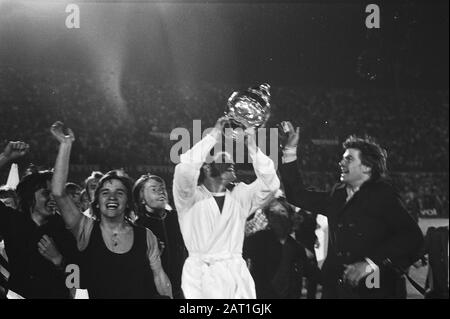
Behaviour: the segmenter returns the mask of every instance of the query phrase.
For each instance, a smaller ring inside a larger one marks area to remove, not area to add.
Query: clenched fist
[[[294,127],[292,123],[288,121],[283,121],[281,124],[285,133],[287,134],[287,140],[285,146],[287,148],[296,148],[299,141],[300,132],[300,128],[299,127],[295,128]]]
[[[76,140],[73,131],[69,128],[67,128],[67,135],[64,131],[65,126],[62,122],[58,121],[52,125],[51,129],[50,129],[53,136],[62,144],[67,143],[71,143]]]
[[[25,143],[20,141],[14,142],[10,141],[4,149],[3,156],[10,161],[18,158],[21,157],[27,153],[29,149],[29,145]]]

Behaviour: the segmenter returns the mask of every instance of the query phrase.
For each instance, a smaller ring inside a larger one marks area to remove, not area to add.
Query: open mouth
[[[55,201],[49,201],[50,202],[47,202],[46,206],[49,210],[53,210],[52,211],[57,209],[57,206]]]
[[[113,210],[118,208],[120,206],[116,203],[107,203],[106,206],[107,209],[109,209]]]
[[[341,169],[341,177],[342,177],[348,174],[349,172],[349,170],[342,168]]]

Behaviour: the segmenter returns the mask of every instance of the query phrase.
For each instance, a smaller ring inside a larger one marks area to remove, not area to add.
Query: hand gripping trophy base
[[[237,140],[247,128],[242,124],[237,121],[228,114],[229,119],[228,120],[223,129],[223,134],[226,138],[230,138],[234,140]]]

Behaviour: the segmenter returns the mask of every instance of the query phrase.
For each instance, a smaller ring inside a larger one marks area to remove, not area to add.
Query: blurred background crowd
[[[236,88],[205,83],[190,87],[156,86],[136,77],[123,78],[121,89],[125,103],[123,108],[112,107],[102,91],[98,90],[90,74],[54,69],[36,69],[18,70],[11,67],[2,67],[0,71],[0,141],[23,140],[30,144],[32,151],[23,161],[45,167],[52,167],[56,153],[56,145],[52,142],[48,128],[55,119],[62,120],[76,132],[77,138],[72,157],[72,178],[79,183],[93,168],[105,171],[111,168],[126,167],[129,171],[138,173],[142,165],[150,166],[160,174],[166,174],[168,182],[173,166],[170,157],[170,148],[178,141],[170,141],[169,134],[173,129],[181,127],[192,131],[193,119],[201,120],[202,130],[212,126],[216,118],[224,112],[227,99]],[[354,89],[325,89],[302,87],[272,87],[272,115],[266,127],[274,127],[283,120],[289,119],[302,128],[299,157],[310,184],[322,189],[330,189],[337,177],[337,165],[341,152],[340,143],[350,134],[371,135],[388,150],[388,163],[391,174],[406,200],[414,211],[436,208],[440,215],[448,215],[448,117],[449,109],[448,90],[422,90]],[[2,179],[7,179],[3,171]]]

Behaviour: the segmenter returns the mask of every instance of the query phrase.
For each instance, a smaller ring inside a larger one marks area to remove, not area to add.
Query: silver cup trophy
[[[245,129],[252,128],[257,129],[264,126],[270,117],[270,84],[265,83],[255,87],[249,88],[243,91],[237,91],[232,93],[228,100],[227,105],[226,114],[229,118],[229,123],[225,127],[225,135],[234,139],[236,139],[239,134],[238,129],[247,130]],[[231,133],[226,129],[232,127]]]

